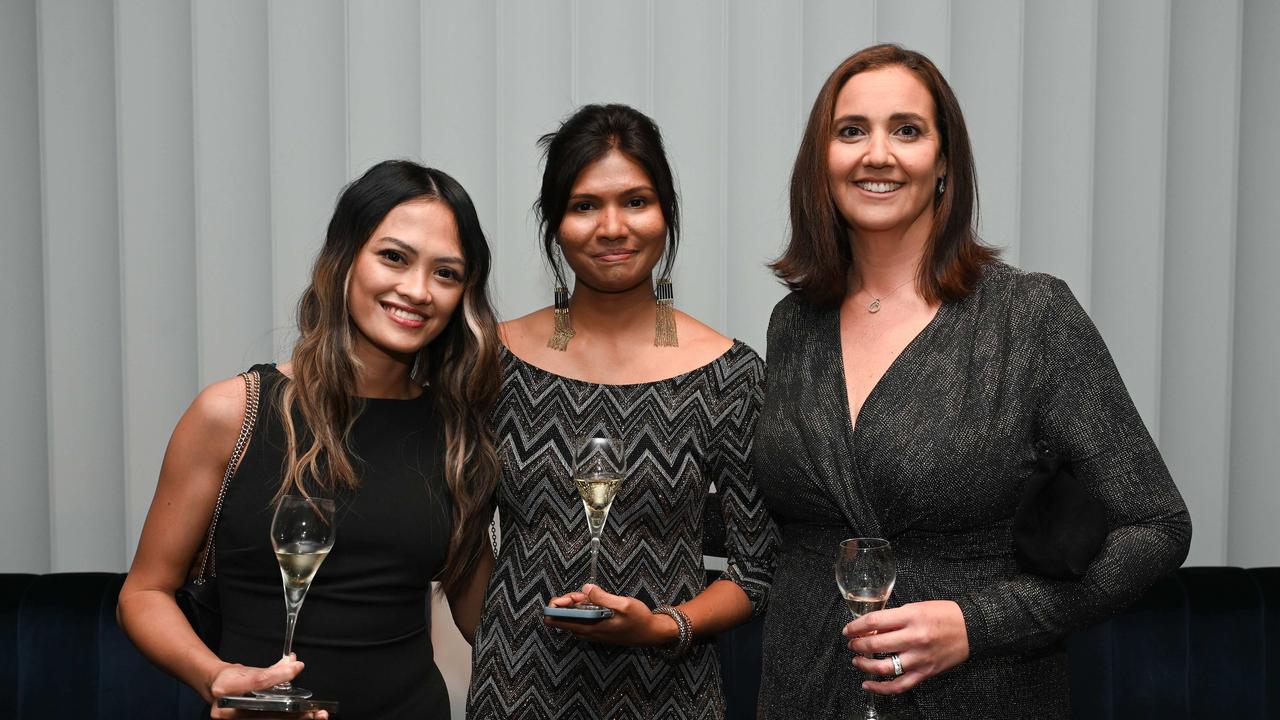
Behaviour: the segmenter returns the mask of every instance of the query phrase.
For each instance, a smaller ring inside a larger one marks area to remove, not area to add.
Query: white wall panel
[[[346,106],[349,117],[349,169],[353,179],[377,162],[391,158],[419,159],[421,152],[421,102],[422,42],[419,0],[384,0],[374,3],[347,0],[348,69]]]
[[[1274,279],[1280,264],[1280,242],[1276,242],[1280,221],[1280,205],[1275,198],[1276,176],[1280,163],[1280,143],[1276,143],[1276,128],[1280,127],[1280,83],[1276,83],[1276,69],[1280,67],[1280,4],[1266,0],[1247,0],[1243,9],[1243,45],[1240,130],[1239,217],[1235,278],[1229,488],[1228,561],[1245,567],[1275,565],[1280,544],[1280,524],[1275,521],[1280,504],[1280,474],[1276,462],[1276,441],[1280,436],[1280,382],[1276,359],[1280,351],[1280,284]]]
[[[45,337],[46,345],[51,567],[52,571],[124,570],[125,536],[124,436],[122,431],[120,282],[119,277],[113,17],[111,4],[48,0],[40,4],[38,29],[44,246]]]
[[[950,83],[961,104],[973,149],[979,184],[978,231],[984,242],[1002,249],[1002,259],[1017,265],[1020,243],[1020,231],[1023,35],[1024,24],[1022,0],[991,0],[987,2],[963,4],[953,15]]]
[[[876,41],[895,43],[928,56],[944,74],[949,74],[951,50],[950,28],[952,19],[951,0],[878,0],[876,12]]]
[[[1160,409],[1160,436],[1165,457],[1184,494],[1196,526],[1188,564],[1221,564],[1227,561],[1227,503],[1228,491],[1234,278],[1237,196],[1241,14],[1240,2],[1223,2],[1210,5],[1179,0],[1172,5],[1169,82],[1170,92],[1164,300],[1162,398]]]
[[[948,74],[968,118],[979,167],[982,234],[1016,264],[1064,277],[1091,311],[1191,506],[1196,530],[1190,563],[1276,564],[1280,537],[1273,516],[1280,499],[1272,447],[1280,429],[1274,359],[1280,352],[1276,203],[1270,198],[1278,155],[1280,11],[1268,0],[1198,3],[1191,0],[986,0],[806,0],[467,2],[444,0],[191,0],[187,2],[14,0],[0,5],[0,171],[0,301],[6,360],[0,363],[0,492],[0,572],[124,568],[173,420],[199,386],[290,349],[295,306],[340,189],[370,163],[388,156],[415,156],[454,175],[470,190],[496,252],[492,291],[509,317],[550,303],[531,210],[541,173],[536,140],[584,101],[624,101],[652,113],[664,132],[684,202],[684,247],[674,276],[679,307],[762,350],[769,311],[784,291],[764,266],[786,242],[789,173],[817,86],[841,59],[881,38],[929,53]],[[437,641],[460,718],[467,651],[452,634]]]
[[[726,226],[726,187],[720,181],[727,154],[725,71],[725,3],[689,3],[682,0],[656,0],[655,11],[652,115],[662,130],[668,156],[675,174],[681,202],[682,238],[672,276],[676,307],[723,332],[727,332],[725,299],[726,277],[725,255],[729,244]]]
[[[552,303],[552,286],[549,273],[534,271],[544,265],[532,207],[541,181],[540,152],[535,144],[540,135],[555,130],[559,122],[573,110],[571,47],[574,40],[571,33],[572,11],[570,0],[559,0],[537,4],[499,4],[497,12],[497,227],[495,231],[502,243],[495,259],[494,290],[500,312],[511,319]]]
[[[1091,309],[1093,318],[1108,345],[1144,421],[1153,432],[1158,430],[1161,352],[1165,173],[1168,44],[1170,8],[1168,0],[1144,0],[1124,3],[1103,3],[1099,8],[1097,117],[1095,135],[1094,224]]]
[[[624,103],[647,113],[651,112],[653,92],[654,38],[653,0],[572,0],[572,59],[573,104],[578,105],[593,103]]]
[[[0,476],[0,568],[23,572],[48,571],[50,560],[48,466],[46,406],[43,268],[40,192],[41,165],[38,121],[37,44],[36,0],[0,3],[0,96],[5,99],[0,106],[0,218],[4,218],[5,229],[0,236],[0,304],[0,338],[4,338],[4,370],[0,375]]]
[[[764,264],[780,255],[788,233],[788,181],[803,127],[800,41],[802,17],[798,6],[767,3],[749,6],[736,4],[728,5],[727,66],[734,69],[726,79],[728,88],[726,117],[728,152],[723,181],[728,187],[727,324],[723,331],[765,353],[768,318],[774,305],[786,292]]]
[[[803,55],[801,109],[803,121],[807,122],[809,109],[826,79],[839,63],[854,53],[876,43],[876,0],[815,0],[803,3],[803,18],[801,51]]]
[[[347,113],[345,4],[340,0],[275,0],[268,5],[269,123],[273,315],[276,357],[287,358],[297,334],[293,332],[297,299],[309,281],[309,270],[322,240],[339,191],[350,179]]]
[[[1021,267],[1049,272],[1064,279],[1087,310],[1090,306],[1093,162],[1095,94],[1096,0],[1068,3],[1051,0],[1027,0],[1025,18],[1023,90],[1021,245],[1018,254]]]
[[[425,163],[443,170],[462,183],[472,198],[494,253],[501,260],[510,245],[522,246],[528,239],[524,237],[507,238],[497,235],[497,136],[496,0],[478,0],[461,4],[452,0],[425,0],[421,14],[423,29],[421,82],[422,158]]]
[[[203,386],[231,376],[258,362],[270,361],[274,355],[271,332],[273,325],[270,164],[268,108],[267,5],[253,0],[227,2],[195,2],[192,6],[193,139],[196,289],[198,348],[198,385]]]
[[[116,2],[116,45],[118,185],[125,453],[126,553],[130,561],[153,494],[168,436],[197,387],[192,107],[191,19],[188,5],[167,0],[125,0]]]

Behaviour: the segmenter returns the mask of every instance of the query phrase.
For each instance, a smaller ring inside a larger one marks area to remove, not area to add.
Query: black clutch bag
[[[221,615],[216,580],[216,576],[192,578],[175,592],[175,599],[190,625],[206,646],[217,652],[220,643],[221,631]]]
[[[175,600],[191,626],[207,647],[216,652],[220,643],[221,629],[221,617],[219,597],[216,584],[215,535],[229,483],[243,456],[255,425],[258,409],[260,390],[258,372],[251,370],[241,374],[246,384],[246,409],[240,433],[226,468],[215,507],[202,549],[197,555],[187,582],[175,592]]]
[[[1016,559],[1022,571],[1060,580],[1076,580],[1083,576],[1101,548],[1109,532],[1104,506],[1086,491],[1070,471],[1068,464],[1048,447],[1048,443],[1041,441],[1037,446],[1036,470],[1027,482],[1013,521],[1013,533]]]

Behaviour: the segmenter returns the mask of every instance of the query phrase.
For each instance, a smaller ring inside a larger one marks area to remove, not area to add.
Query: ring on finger
[[[892,664],[895,678],[904,674],[904,669],[900,657],[898,653],[889,653],[889,658]]]

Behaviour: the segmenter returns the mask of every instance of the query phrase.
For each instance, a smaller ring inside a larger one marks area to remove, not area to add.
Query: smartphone
[[[254,696],[226,696],[217,699],[217,707],[255,711],[276,712],[304,712],[314,710],[325,710],[334,716],[338,711],[340,704],[336,701],[315,700],[307,698],[260,697]]]
[[[544,616],[575,620],[596,621],[614,616],[613,611],[607,608],[585,608],[544,606]]]

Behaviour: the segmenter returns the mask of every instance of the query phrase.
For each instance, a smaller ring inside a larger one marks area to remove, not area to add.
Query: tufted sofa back
[[[112,573],[63,573],[42,575],[0,574],[0,717],[21,720],[72,718],[79,720],[192,720],[202,716],[205,707],[196,693],[182,683],[153,667],[121,632],[115,621],[116,598],[125,576]]]
[[[1073,717],[1094,720],[1232,718],[1238,720],[1280,718],[1280,568],[1186,567],[1160,581],[1135,605],[1117,618],[1072,636],[1067,643],[1071,661]],[[147,663],[115,624],[114,609],[123,575],[107,573],[67,573],[42,575],[0,574],[0,718],[23,720],[193,720],[203,715],[203,704],[191,689]],[[760,661],[761,617],[719,638],[730,719],[754,718]]]

